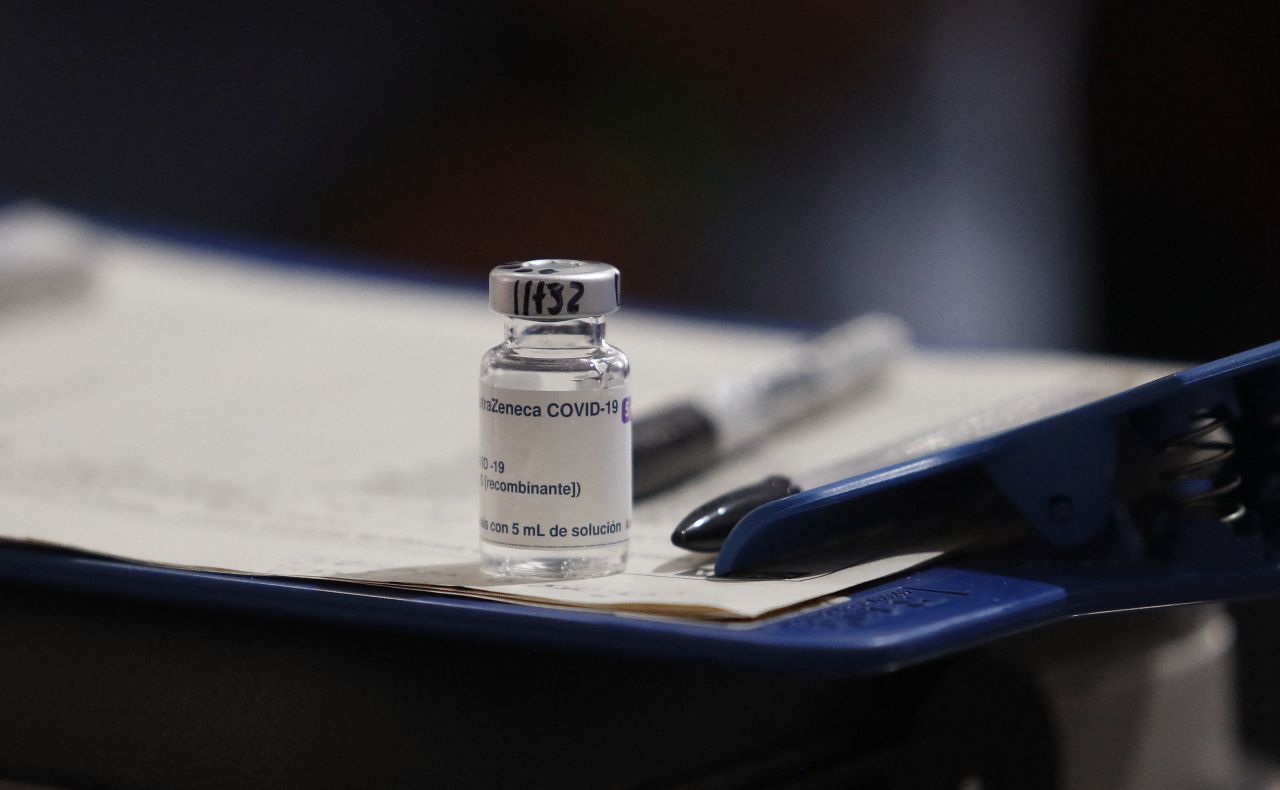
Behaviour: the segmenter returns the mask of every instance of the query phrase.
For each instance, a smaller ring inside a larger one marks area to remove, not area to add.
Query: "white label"
[[[503,546],[537,549],[582,549],[624,544],[629,538],[632,491],[630,401],[625,386],[601,390],[556,392],[504,389],[482,384],[480,392],[480,532],[482,541]]]

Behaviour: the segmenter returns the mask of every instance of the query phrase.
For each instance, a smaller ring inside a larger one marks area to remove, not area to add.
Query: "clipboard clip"
[[[1182,371],[1018,428],[872,472],[807,490],[759,507],[737,523],[721,549],[714,569],[717,576],[741,573],[785,558],[856,540],[862,534],[925,507],[947,509],[964,505],[982,491],[1013,508],[1028,528],[1021,545],[1061,563],[1105,561],[1114,565],[1208,568],[1257,565],[1274,559],[1272,534],[1280,524],[1280,341]]]

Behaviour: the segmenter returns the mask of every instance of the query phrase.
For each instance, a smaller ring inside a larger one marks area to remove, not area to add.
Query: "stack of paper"
[[[818,599],[931,559],[955,541],[946,537],[905,554],[874,557],[838,572],[788,580],[734,581],[709,578],[705,558],[670,546],[670,529],[688,510],[711,496],[769,473],[806,471],[1008,400],[1059,386],[1121,389],[1160,372],[1144,366],[1074,356],[919,352],[907,357],[879,387],[636,511],[628,572],[603,579],[533,583],[490,579],[478,572],[476,379],[480,354],[501,337],[501,319],[488,311],[482,291],[485,271],[475,272],[476,290],[415,286],[275,267],[229,254],[147,240],[90,226],[64,215],[27,211],[0,218],[0,240],[23,237],[73,250],[93,274],[87,293],[0,316],[0,539],[48,544],[141,562],[235,573],[345,580],[533,603],[724,619],[753,618]],[[630,353],[636,413],[768,361],[799,338],[794,333],[649,313],[629,307],[610,320],[610,339]]]

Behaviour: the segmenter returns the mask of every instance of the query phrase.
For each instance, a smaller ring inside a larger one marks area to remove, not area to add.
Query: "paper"
[[[483,577],[477,570],[477,372],[480,353],[501,338],[501,319],[489,312],[481,290],[418,287],[257,265],[223,254],[93,230],[94,280],[89,298],[72,309],[26,310],[0,319],[0,498],[0,538],[49,544],[145,562],[249,574],[325,578],[433,589],[500,599],[701,617],[749,618],[810,601],[918,564],[950,548],[951,539],[808,579],[731,581],[707,579],[706,558],[670,546],[670,530],[690,508],[729,488],[771,473],[809,470],[1030,392],[1089,383],[1117,391],[1158,372],[1143,366],[1061,355],[915,353],[873,392],[770,441],[767,450],[744,456],[670,495],[636,509],[628,571],[618,576],[583,581],[518,583]],[[646,313],[629,306],[609,321],[610,339],[630,354],[635,413],[782,354],[797,334]],[[71,232],[85,232],[68,219],[44,217]]]

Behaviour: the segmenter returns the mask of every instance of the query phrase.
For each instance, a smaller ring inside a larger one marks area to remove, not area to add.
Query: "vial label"
[[[624,544],[629,536],[631,510],[631,411],[626,386],[590,391],[535,391],[500,388],[482,384],[480,394],[480,532],[482,541],[503,546],[533,549],[582,549]]]

